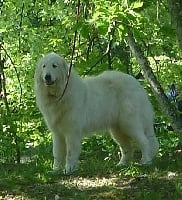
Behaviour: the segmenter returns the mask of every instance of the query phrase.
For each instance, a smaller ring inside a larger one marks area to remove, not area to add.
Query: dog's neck
[[[49,88],[51,89],[47,89],[47,95],[51,97],[55,97],[56,99],[57,95],[57,92],[55,88]]]

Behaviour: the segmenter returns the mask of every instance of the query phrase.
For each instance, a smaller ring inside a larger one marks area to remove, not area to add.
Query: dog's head
[[[41,58],[38,64],[37,72],[36,73],[40,80],[42,82],[47,86],[54,86],[57,82],[61,80],[61,81],[65,81],[65,78],[68,70],[68,66],[64,58],[60,56],[55,53],[50,53]]]

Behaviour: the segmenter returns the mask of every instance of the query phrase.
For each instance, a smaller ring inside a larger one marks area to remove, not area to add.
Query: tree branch
[[[154,74],[147,59],[142,51],[140,47],[136,42],[134,38],[133,34],[130,29],[128,32],[128,43],[132,53],[136,58],[138,62],[139,63],[144,76],[147,79],[151,86],[156,96],[161,107],[164,111],[166,115],[170,119],[172,126],[177,133],[179,133],[181,141],[182,141],[182,124],[180,116],[175,106],[171,104],[164,92],[164,91],[161,86]]]
[[[108,52],[106,51],[93,65],[86,71],[83,73],[83,76],[85,76],[89,74],[93,69],[94,68],[95,68],[100,61],[106,56],[107,56]]]
[[[0,76],[1,84],[2,88],[1,88],[3,93],[3,97],[5,105],[6,111],[8,116],[11,116],[10,109],[7,97],[6,86],[6,78],[4,72],[4,70],[5,66],[4,68],[5,59],[2,59],[1,52],[3,50],[4,50],[6,55],[8,55],[4,48],[3,47],[3,43],[4,42],[0,41]],[[16,153],[16,159],[17,163],[20,163],[21,152],[20,151],[19,139],[18,135],[16,131],[12,131],[13,137],[14,137]],[[8,56],[10,59],[12,63],[11,57]],[[17,71],[16,72],[17,74]],[[19,81],[19,78],[18,79]]]
[[[1,48],[2,48],[5,53],[6,56],[10,59],[11,63],[12,64],[16,74],[17,79],[19,84],[20,90],[20,97],[19,102],[21,105],[22,98],[21,100],[23,92],[23,91],[21,83],[19,74],[14,62],[11,57],[8,53],[6,49],[2,46]]]
[[[19,37],[18,41],[19,51],[21,50],[21,33],[23,21],[23,17],[24,7],[24,2],[23,2],[21,10],[20,17],[19,30],[19,34],[18,32]]]
[[[10,110],[9,107],[8,101],[7,99],[6,84],[5,76],[4,71],[4,64],[5,60],[3,58],[2,60],[1,53],[2,47],[2,43],[0,43],[0,76],[1,84],[1,88],[0,88],[2,93],[1,94],[1,98],[3,98],[4,102],[7,112],[8,114]]]
[[[108,68],[111,69],[112,69],[112,61],[111,50],[113,42],[116,25],[114,22],[114,25],[111,30],[109,34],[109,39],[106,50],[105,51],[101,57],[86,71],[83,73],[84,76],[89,74],[93,69],[95,67],[96,67],[99,62],[102,61],[103,58],[107,56],[108,56]]]
[[[175,29],[178,42],[180,48],[182,51],[182,11],[181,13],[182,7],[182,1],[180,0],[168,0],[168,5],[171,17],[171,21],[172,25],[174,28]]]

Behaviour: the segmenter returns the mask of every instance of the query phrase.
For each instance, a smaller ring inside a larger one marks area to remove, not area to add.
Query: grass
[[[161,152],[154,162],[151,166],[142,166],[135,164],[123,167],[116,167],[115,165],[118,161],[118,150],[112,142],[107,138],[98,138],[97,143],[95,138],[84,142],[78,170],[73,174],[68,176],[61,174],[51,174],[47,173],[51,166],[51,161],[52,157],[51,152],[45,155],[43,150],[37,154],[42,156],[40,157],[37,156],[30,161],[23,164],[9,164],[5,163],[0,165],[0,199],[15,200],[67,200],[72,200],[76,199],[83,200],[107,199],[134,200],[138,199],[151,200],[178,200],[182,199],[182,152],[174,145],[164,151],[161,148]]]

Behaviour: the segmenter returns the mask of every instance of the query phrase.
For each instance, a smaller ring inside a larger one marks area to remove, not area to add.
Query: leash
[[[67,78],[64,89],[59,99],[57,100],[60,101],[61,101],[65,94],[66,90],[68,86],[69,80],[71,75],[71,71],[73,66],[74,54],[76,46],[76,41],[78,32],[79,31],[75,30],[74,35],[73,46],[71,56],[70,64],[67,75]],[[79,21],[80,9],[80,0],[78,0],[76,12],[76,25],[77,25]]]

